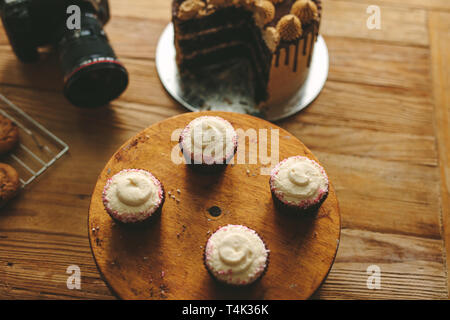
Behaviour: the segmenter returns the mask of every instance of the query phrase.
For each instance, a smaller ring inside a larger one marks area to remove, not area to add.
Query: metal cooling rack
[[[14,122],[19,128],[20,133],[19,144],[10,152],[0,157],[0,162],[7,163],[16,169],[19,174],[20,179],[23,189],[41,175],[69,150],[69,146],[24,112],[0,93],[0,114]]]

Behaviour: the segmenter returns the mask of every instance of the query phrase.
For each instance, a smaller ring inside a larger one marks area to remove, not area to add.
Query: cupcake
[[[237,144],[238,138],[236,132],[230,123],[226,120],[216,116],[203,116],[195,119],[187,125],[180,135],[179,144],[188,165],[190,165],[195,169],[204,172],[215,172],[224,169],[234,156],[237,151]]]
[[[327,198],[329,189],[329,183],[327,175],[324,169],[315,161],[302,156],[295,156],[286,159],[281,162],[272,170],[270,180],[270,186],[273,198],[276,206],[284,211],[299,213],[309,213],[316,212]]]
[[[204,263],[209,273],[218,281],[226,284],[238,286],[249,285],[262,277],[267,270],[269,258],[269,253],[264,242],[255,231],[244,226],[240,225],[228,225],[219,229],[213,233],[207,242],[204,253]]]
[[[148,171],[139,169],[127,169],[121,171],[108,180],[103,191],[103,203],[106,210],[113,219],[122,223],[136,223],[151,219],[159,215],[161,211],[165,198],[163,185],[159,180]]]

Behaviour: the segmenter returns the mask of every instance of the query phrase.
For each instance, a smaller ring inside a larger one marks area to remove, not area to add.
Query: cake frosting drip
[[[293,14],[289,14],[281,18],[276,27],[277,30],[280,35],[281,39],[288,41],[292,41],[297,39],[301,37],[303,31],[302,29],[302,25],[299,18]]]
[[[285,202],[295,204],[300,204],[305,201],[317,201],[324,194],[328,193],[328,179],[322,167],[314,161],[307,158],[298,156],[300,157],[292,157],[285,160],[275,167],[271,183],[276,192]]]
[[[233,128],[229,122],[219,117],[207,116],[203,116],[193,120],[182,133],[182,147],[184,152],[188,152],[193,155],[194,160],[211,164],[208,162],[220,163],[229,156],[234,154],[235,147],[237,142],[237,135]]]
[[[108,210],[115,215],[139,214],[150,213],[154,211],[159,205],[161,201],[160,193],[161,189],[159,181],[152,175],[148,172],[144,170],[137,170],[132,169],[128,170],[124,170],[113,176],[108,182],[104,192],[104,202]]]
[[[299,18],[302,24],[307,24],[312,22],[313,20],[318,18],[318,9],[316,5],[313,1],[309,0],[299,0],[294,3],[290,12]]]
[[[268,252],[264,243],[255,231],[244,226],[234,225],[230,225],[221,228],[212,235],[208,241],[205,250],[205,257],[207,266],[213,274],[221,280],[231,284],[247,284],[252,282],[258,278],[264,271],[266,267],[268,256]]]

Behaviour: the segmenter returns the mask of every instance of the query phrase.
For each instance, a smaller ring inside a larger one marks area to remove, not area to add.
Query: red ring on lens
[[[66,82],[75,74],[81,70],[85,68],[96,64],[105,63],[113,63],[119,65],[124,68],[124,66],[120,61],[116,60],[105,60],[101,61],[95,61],[88,63],[82,65],[77,68],[68,75],[64,77],[64,82]]]
[[[127,87],[129,82],[129,78],[128,73],[123,65],[117,60],[106,60],[94,61],[81,65],[64,78],[64,93],[67,99],[73,104],[80,107],[97,107],[106,105],[121,95]]]

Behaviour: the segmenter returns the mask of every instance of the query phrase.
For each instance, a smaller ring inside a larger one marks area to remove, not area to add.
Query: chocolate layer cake
[[[321,0],[183,0],[173,0],[173,21],[175,29],[175,44],[177,52],[177,63],[182,74],[190,73],[206,65],[215,64],[233,58],[247,58],[250,62],[252,67],[256,102],[261,106],[267,105],[272,106],[282,103],[299,90],[307,77],[315,42],[317,38],[321,14]]]

